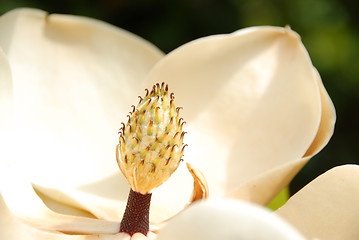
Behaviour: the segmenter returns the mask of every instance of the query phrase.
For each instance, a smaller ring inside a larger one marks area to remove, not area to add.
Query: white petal
[[[49,208],[56,212],[61,213],[70,212],[67,210],[64,211],[62,204],[76,208],[79,210],[88,212],[97,218],[113,221],[120,221],[125,210],[129,189],[127,182],[124,182],[120,176],[116,174],[104,179],[80,186],[76,189],[68,188],[60,188],[60,190],[56,188],[51,188],[35,185],[34,187],[37,193]]]
[[[4,158],[12,153],[11,149],[7,145],[11,140],[12,134],[13,112],[13,94],[11,73],[9,64],[7,58],[0,47],[0,133],[1,131],[0,138],[0,143],[1,147],[0,156],[0,175],[5,166]]]
[[[130,240],[130,235],[126,233],[118,233],[114,235],[100,235],[100,240]]]
[[[51,231],[57,231],[80,234],[113,234],[119,232],[119,222],[114,222],[92,218],[90,215],[80,214],[77,216],[73,215],[74,210],[70,211],[72,215],[63,214],[55,212],[47,208],[42,200],[38,197],[31,184],[13,172],[3,174],[8,174],[5,178],[7,182],[1,182],[1,192],[5,203],[12,214],[28,225],[40,230]],[[79,209],[76,213],[80,213]]]
[[[98,217],[114,219],[118,209],[109,213],[108,209],[127,198],[128,185],[118,169],[115,157],[115,147],[118,142],[117,132],[121,122],[125,120],[131,105],[136,101],[144,79],[151,68],[163,55],[160,51],[144,40],[125,31],[99,21],[83,17],[60,15],[49,15],[43,11],[31,9],[17,9],[0,17],[0,45],[7,56],[13,77],[14,112],[16,132],[14,136],[16,147],[9,142],[4,146],[17,149],[1,159],[7,165],[12,165],[22,170],[19,174],[38,185],[46,187],[40,189],[44,195],[56,193],[53,199],[60,195],[65,204],[81,202],[83,209],[90,211]],[[53,188],[63,189],[63,193],[50,190]],[[100,204],[99,200],[107,200]],[[106,205],[110,201],[112,206]],[[1,69],[6,65],[1,64]],[[124,207],[118,204],[118,208]]]
[[[161,58],[162,54],[150,44],[131,34],[102,22],[82,17],[59,15],[48,15],[44,11],[29,9],[19,9],[3,15],[0,20],[0,44],[9,59],[13,77],[17,129],[21,137],[21,150],[16,158],[23,167],[32,171],[27,171],[33,180],[39,183],[56,184],[61,180],[62,185],[70,185],[86,183],[90,180],[99,179],[118,171],[114,151],[117,141],[117,133],[121,120],[125,120],[127,112],[137,96],[144,77],[155,63]],[[62,176],[66,171],[66,177]]]
[[[12,81],[10,68],[7,57],[5,55],[1,48],[0,49],[0,111],[1,117],[0,121],[1,125],[4,129],[5,131],[7,125],[11,119],[12,109]]]
[[[325,89],[317,71],[315,69],[315,73],[320,90],[321,102],[322,107],[320,124],[318,131],[314,140],[311,144],[303,158],[283,164],[248,182],[240,186],[232,192],[231,196],[265,205],[268,204],[268,200],[262,196],[266,196],[270,199],[278,194],[280,190],[289,184],[291,180],[308,161],[326,145],[333,134],[336,117],[334,105]]]
[[[284,206],[278,209],[276,213],[286,219],[291,223],[309,239],[315,238],[329,240],[346,240],[359,239],[359,217],[359,208],[358,204],[359,200],[359,166],[355,165],[346,165],[331,169],[314,180],[293,196],[288,201]]]
[[[9,240],[17,240],[21,239],[32,240],[100,240],[128,240],[129,236],[126,234],[115,234],[107,235],[109,234],[81,235],[67,234],[59,232],[53,231],[43,231],[39,229],[30,227],[29,225],[23,223],[16,218],[14,216],[7,208],[0,195],[0,239]]]
[[[140,233],[135,233],[131,238],[131,240],[147,240],[148,238],[147,237]]]
[[[333,135],[336,118],[336,112],[333,103],[330,98],[325,88],[318,72],[315,68],[314,71],[320,90],[322,110],[320,125],[316,137],[307,151],[305,156],[313,156],[319,152],[328,142],[332,135]]]
[[[177,104],[183,107],[184,118],[187,123],[185,141],[189,146],[184,153],[184,160],[195,164],[203,173],[207,179],[211,196],[235,196],[238,189],[258,180],[268,182],[268,178],[276,169],[289,171],[281,174],[272,189],[257,193],[264,188],[257,189],[254,185],[252,194],[261,196],[256,202],[267,202],[272,196],[273,189],[279,188],[282,181],[288,181],[301,166],[296,164],[304,155],[317,134],[321,117],[321,96],[311,61],[298,35],[288,28],[264,27],[258,27],[241,30],[233,34],[213,36],[194,41],[183,46],[168,55],[158,63],[150,74],[148,80],[148,87],[155,82],[166,81],[175,95]],[[182,187],[183,181],[173,179],[173,194],[184,195],[177,190]],[[281,167],[295,164],[294,169]]]
[[[183,239],[190,240],[211,240],[219,239],[228,240],[232,239],[251,240],[271,239],[282,240],[286,239],[297,240],[304,240],[296,230],[287,223],[264,208],[253,204],[228,199],[226,200],[214,200],[195,203],[173,218],[168,223],[158,234],[158,240],[168,240],[166,239],[177,240]]]

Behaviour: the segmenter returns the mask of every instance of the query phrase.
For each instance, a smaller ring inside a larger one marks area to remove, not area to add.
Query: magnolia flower
[[[115,150],[121,121],[125,122],[130,106],[139,101],[136,97],[156,83],[166,82],[175,93],[176,103],[183,108],[187,145],[183,159],[187,164],[181,163],[176,172],[163,184],[153,191],[150,214],[150,231],[147,238],[170,239],[212,239],[208,236],[240,236],[246,239],[261,238],[261,232],[276,239],[304,239],[297,230],[308,237],[329,236],[318,232],[306,219],[319,219],[324,210],[315,210],[311,198],[317,204],[323,200],[322,209],[333,208],[339,201],[327,202],[326,195],[315,196],[321,185],[329,186],[336,174],[329,174],[330,181],[323,181],[307,187],[279,210],[277,216],[258,206],[267,204],[290,181],[309,159],[323,148],[331,137],[335,120],[335,109],[298,35],[288,27],[256,27],[244,29],[230,34],[205,37],[186,44],[166,55],[144,40],[130,33],[99,21],[83,17],[51,14],[32,9],[17,9],[0,17],[1,133],[1,178],[0,239],[130,239],[127,233],[118,233],[130,186],[116,165]],[[344,170],[353,172],[348,176],[353,177],[358,168],[349,165]],[[146,238],[141,234],[133,234],[132,239]],[[298,229],[296,230],[282,218],[286,219]],[[302,211],[303,206],[313,208]],[[292,212],[301,216],[293,217]],[[331,193],[340,191],[339,187]]]

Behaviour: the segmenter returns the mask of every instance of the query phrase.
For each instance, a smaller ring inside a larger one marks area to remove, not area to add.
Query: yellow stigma
[[[139,96],[140,100],[136,108],[133,104],[127,124],[122,123],[122,127],[120,130],[119,144],[117,146],[117,162],[122,172],[134,191],[144,194],[149,193],[155,188],[165,182],[178,167],[182,158],[184,149],[183,140],[185,132],[182,131],[183,119],[179,117],[180,108],[175,107],[173,93],[169,94],[168,90],[168,86],[163,83],[154,85],[150,92],[147,88],[145,98]]]

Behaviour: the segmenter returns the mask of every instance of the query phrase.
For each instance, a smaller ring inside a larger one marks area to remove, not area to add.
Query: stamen
[[[181,138],[179,138],[183,140],[184,136],[187,132],[182,132],[181,134]],[[186,145],[187,145],[187,144],[186,143]]]
[[[160,91],[163,96],[165,90],[164,87],[165,83],[163,82],[162,82],[161,86],[160,90],[161,89]]]
[[[160,108],[161,107],[156,107],[155,112],[155,122],[157,125],[160,124],[160,120],[161,120],[159,112]]]
[[[167,166],[172,158],[170,156],[167,160],[165,165]]]
[[[171,98],[170,103],[169,116],[171,117],[175,116],[175,115],[174,100],[172,99]]]
[[[119,128],[118,134],[123,135],[124,131],[125,130],[121,127],[122,128]],[[122,122],[121,124],[123,124]]]
[[[155,85],[154,85],[150,93],[151,96],[155,95],[156,87]]]
[[[139,125],[136,125],[136,131],[137,137],[141,142],[142,140],[142,135],[143,137],[141,129]]]
[[[155,173],[156,168],[155,164],[152,163],[150,172],[153,173]]]
[[[153,132],[153,120],[151,119],[147,129],[147,135],[152,136]]]
[[[145,116],[146,110],[145,110],[140,114],[138,122],[140,125],[143,125],[145,120]]]
[[[176,132],[174,136],[173,135],[173,140],[176,140],[177,136],[178,138],[179,132]]]
[[[159,137],[159,142],[161,142],[161,143],[166,139],[169,134],[169,133],[167,130],[163,135]]]
[[[120,148],[121,151],[124,152],[126,151],[125,140],[123,136],[120,136],[119,140]]]
[[[185,148],[185,147],[189,146],[186,144],[182,147],[181,154],[182,156]]]
[[[140,156],[141,158],[145,158],[150,149],[150,146],[147,146],[144,151],[141,152]]]
[[[150,99],[146,101],[140,110],[140,112],[144,112],[144,109],[145,111],[151,102],[152,101],[151,98]]]
[[[156,150],[159,144],[159,141],[157,137],[156,136],[156,140],[155,141],[150,148],[150,150],[154,151],[155,150]]]
[[[133,139],[133,141],[131,145],[131,148],[134,149],[135,149],[139,142],[139,140],[135,137],[131,138]]]
[[[170,149],[171,145],[167,145],[163,150],[162,148],[161,155],[162,153],[165,158],[169,158],[170,156],[171,150]]]

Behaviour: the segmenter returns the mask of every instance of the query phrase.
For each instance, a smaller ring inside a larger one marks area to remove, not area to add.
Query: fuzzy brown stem
[[[125,232],[131,235],[131,236],[136,233],[141,233],[146,236],[149,230],[149,214],[150,204],[152,193],[143,194],[136,192],[131,189],[128,198],[126,209],[121,222],[120,228],[120,232]]]

